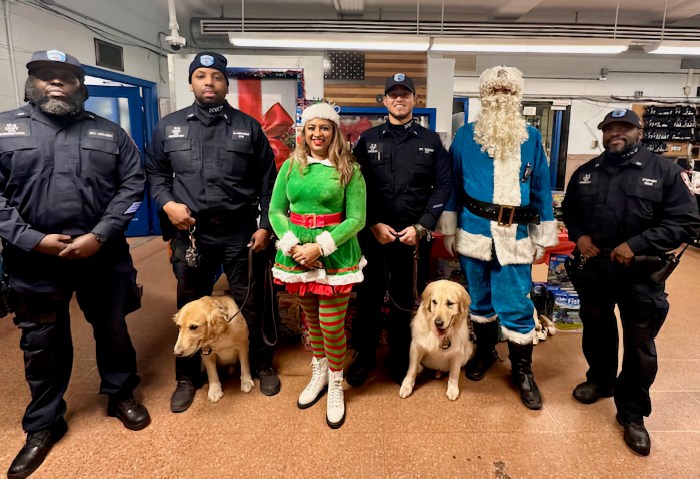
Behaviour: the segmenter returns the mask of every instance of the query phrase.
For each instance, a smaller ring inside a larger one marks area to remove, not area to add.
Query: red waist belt
[[[342,223],[342,213],[322,214],[309,213],[307,214],[299,214],[290,212],[290,221],[294,224],[308,228],[318,228]]]

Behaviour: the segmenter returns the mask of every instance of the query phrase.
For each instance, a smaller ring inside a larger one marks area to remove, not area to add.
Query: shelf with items
[[[663,104],[635,104],[632,109],[642,117],[644,126],[644,133],[643,142],[650,151],[669,157],[687,156],[691,145],[698,140],[698,131],[697,110],[694,105],[684,104],[671,105]]]

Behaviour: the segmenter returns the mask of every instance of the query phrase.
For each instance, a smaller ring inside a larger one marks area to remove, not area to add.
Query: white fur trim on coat
[[[283,282],[288,283],[316,282],[320,284],[333,285],[343,285],[360,283],[365,279],[362,271],[367,264],[367,260],[362,256],[359,262],[359,269],[355,272],[342,275],[327,275],[325,269],[310,270],[303,273],[291,273],[275,268],[272,269],[273,277]]]
[[[539,224],[532,224],[528,225],[528,234],[533,244],[545,248],[555,246],[559,243],[558,238],[558,229],[557,220],[551,221],[544,221]]]
[[[496,321],[498,316],[494,315],[490,317],[488,317],[477,315],[470,313],[470,317],[473,322],[478,323],[485,324],[490,323]]]
[[[456,247],[458,253],[465,256],[484,261],[490,261],[492,258],[492,239],[485,236],[470,233],[459,228],[456,233],[456,238],[457,242]]]
[[[531,264],[534,259],[536,251],[534,246],[530,238],[526,237],[516,240],[517,227],[513,224],[511,227],[499,226],[497,222],[491,222],[491,229],[494,240],[496,254],[500,265],[517,264]]]
[[[457,212],[451,211],[444,211],[441,215],[437,222],[436,231],[448,236],[455,235],[457,226]]]
[[[316,243],[319,244],[323,256],[328,256],[334,252],[338,249],[336,244],[332,236],[328,231],[324,231],[324,232],[317,236],[316,237]]]
[[[286,256],[291,256],[290,251],[294,246],[299,244],[299,240],[291,231],[287,231],[276,243],[276,248],[280,251]]]
[[[518,344],[526,345],[529,344],[534,344],[536,339],[536,332],[534,328],[527,333],[520,333],[508,329],[501,325],[502,336],[508,341]]]

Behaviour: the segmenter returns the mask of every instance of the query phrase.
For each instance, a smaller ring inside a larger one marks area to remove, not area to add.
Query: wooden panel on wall
[[[418,52],[403,53],[399,52],[365,52],[365,80],[325,80],[324,87],[324,97],[340,106],[380,106],[381,102],[376,101],[378,96],[383,96],[384,90],[384,83],[386,78],[398,72],[404,73],[413,79],[418,97],[417,107],[425,107],[427,72],[427,54]]]

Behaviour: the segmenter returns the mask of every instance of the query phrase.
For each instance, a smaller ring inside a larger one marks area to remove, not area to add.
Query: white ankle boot
[[[345,407],[342,380],[343,382],[343,371],[331,371],[329,368],[328,373],[328,386],[327,409],[327,423],[331,428],[336,429],[343,425],[345,418]]]
[[[314,356],[311,363],[312,367],[312,376],[310,381],[299,397],[297,406],[301,409],[305,409],[315,404],[320,398],[325,390],[328,383],[328,376],[327,372],[328,368],[326,357],[319,359]]]

